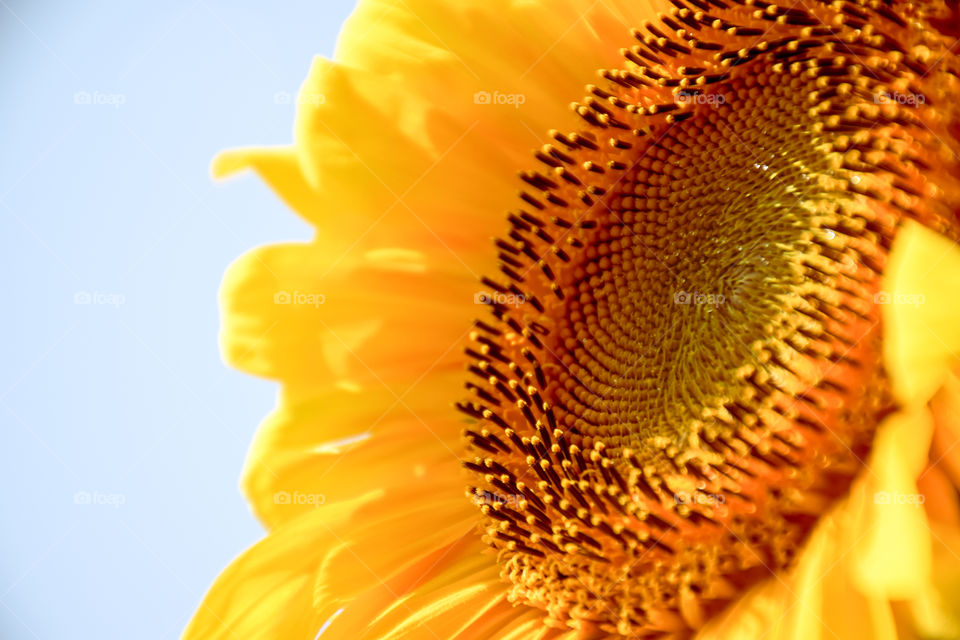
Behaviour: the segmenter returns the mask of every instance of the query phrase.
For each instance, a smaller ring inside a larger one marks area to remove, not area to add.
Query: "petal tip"
[[[247,149],[232,149],[217,153],[212,160],[210,166],[210,175],[215,180],[223,180],[239,172],[251,167],[250,155]]]

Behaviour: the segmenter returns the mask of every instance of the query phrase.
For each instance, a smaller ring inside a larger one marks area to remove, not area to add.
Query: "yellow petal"
[[[470,0],[456,3],[362,0],[342,30],[334,62],[317,58],[299,93],[293,161],[290,150],[240,150],[228,152],[214,162],[214,172],[220,175],[246,167],[255,168],[299,213],[323,231],[333,231],[350,243],[366,233],[402,236],[415,229],[446,247],[478,273],[482,272],[463,250],[485,245],[489,236],[500,230],[503,212],[515,206],[515,193],[520,183],[506,167],[522,166],[532,149],[540,146],[549,127],[568,129],[577,122],[566,105],[580,97],[597,69],[620,64],[619,47],[633,44],[629,29],[670,6],[665,0],[600,2],[589,5],[569,0],[548,3],[505,0]]]
[[[439,637],[450,638],[458,634],[465,624],[472,621],[477,612],[499,605],[506,606],[504,595],[505,587],[498,577],[496,571],[488,569],[483,581],[479,581],[475,576],[432,595],[429,601],[411,600],[402,604],[401,608],[417,608],[414,615],[409,615],[400,623],[384,635],[380,636],[384,640],[396,640],[420,637],[426,634],[435,634]],[[382,625],[385,620],[376,620]]]
[[[375,386],[394,384],[399,375],[413,381],[434,365],[451,366],[457,352],[455,346],[469,328],[478,286],[470,274],[450,274],[433,268],[429,256],[392,247],[372,247],[364,251],[349,250],[318,239],[310,243],[293,243],[265,246],[246,253],[229,268],[221,289],[222,324],[221,347],[227,363],[249,373],[275,379],[315,383]]]
[[[863,534],[862,526],[863,520],[856,508],[843,501],[820,519],[801,551],[796,565],[788,571],[763,581],[744,595],[718,617],[710,621],[696,636],[696,640],[751,640],[762,637],[766,640],[797,640],[839,638],[843,640],[896,640],[896,631],[888,600],[859,592],[851,574],[851,556]]]
[[[337,541],[331,527],[343,527],[357,508],[375,498],[376,493],[351,501],[321,507],[278,528],[235,560],[218,578],[207,594],[184,633],[184,640],[244,639],[287,640],[294,638],[313,638],[323,622],[323,613],[313,608],[313,592],[315,571],[321,559]]]
[[[544,612],[534,609],[527,612],[515,620],[498,634],[491,636],[491,640],[543,640],[547,638],[554,639],[561,633],[545,626],[543,620]]]
[[[797,566],[785,575],[770,578],[748,592],[717,618],[710,621],[696,636],[698,640],[745,640],[762,637],[772,640],[817,639],[821,637],[820,613],[822,601],[819,579],[827,552],[827,534],[824,532],[813,536],[806,546]]]
[[[426,619],[439,618],[430,625],[461,625],[474,613],[480,584],[485,598],[502,598],[506,585],[499,580],[499,569],[491,552],[474,532],[473,509],[462,497],[454,505],[450,498],[424,499],[436,485],[436,478],[423,478],[420,483],[371,493],[352,500],[319,506],[275,527],[267,537],[235,560],[216,581],[185,633],[185,639],[230,638],[284,640],[292,638],[314,638],[325,625],[324,638],[359,638],[359,630],[377,626],[375,637],[422,625]],[[455,604],[470,605],[454,612]],[[410,534],[400,540],[398,533]]]
[[[291,147],[279,147],[259,148],[249,147],[223,151],[216,155],[211,165],[211,173],[215,179],[224,179],[248,168],[255,170],[260,176],[283,200],[292,210],[299,213],[309,221],[317,215],[315,192],[306,182],[301,171],[295,149]]]
[[[476,509],[457,488],[459,484],[457,464],[445,473],[438,469],[428,477],[409,483],[401,489],[391,490],[388,498],[392,504],[359,512],[357,525],[339,535],[340,542],[325,559],[317,575],[317,597],[349,600],[406,569],[422,557],[435,550],[444,548],[466,538],[476,536]],[[494,564],[492,558],[488,558],[490,566]]]
[[[933,541],[933,582],[915,595],[911,603],[914,620],[921,637],[938,638],[949,638],[960,637],[960,530],[955,526],[949,527],[933,525],[931,530]]]
[[[330,627],[324,636],[324,640],[352,639],[362,637],[374,639],[408,637],[430,637],[451,638],[475,615],[477,610],[497,599],[502,599],[508,586],[499,579],[499,570],[494,557],[477,536],[473,535],[446,549],[443,557],[435,558],[431,565],[420,568],[418,580],[408,592],[399,588],[389,578],[371,585],[365,593],[346,605],[342,614]]]
[[[294,500],[293,495],[321,495],[328,502],[347,499],[381,486],[402,486],[436,474],[452,480],[454,494],[461,497],[463,484],[458,477],[461,425],[444,398],[453,398],[462,384],[462,374],[434,372],[400,398],[383,386],[358,392],[347,389],[304,389],[288,386],[282,390],[277,408],[260,426],[248,454],[241,485],[255,513],[268,528],[312,508],[311,504]],[[290,496],[289,500],[278,502],[278,497]]]
[[[885,419],[878,429],[865,474],[860,479],[866,490],[853,493],[854,507],[864,509],[866,529],[853,554],[854,579],[860,592],[892,600],[907,600],[930,581],[931,565],[929,525],[923,505],[924,497],[917,488],[916,480],[925,466],[933,429],[932,418],[926,408],[910,412],[898,412]]]
[[[883,303],[884,339],[884,357],[897,399],[903,404],[924,405],[942,384],[948,372],[960,361],[960,246],[915,222],[907,221],[895,238],[886,272],[885,291],[878,294],[878,302]]]
[[[934,442],[930,452],[932,464],[945,473],[955,487],[960,487],[960,376],[955,372],[949,375],[940,389],[931,401],[931,410],[934,417],[935,427]]]

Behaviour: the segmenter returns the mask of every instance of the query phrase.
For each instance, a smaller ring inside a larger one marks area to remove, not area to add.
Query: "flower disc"
[[[895,407],[880,360],[882,277],[888,249],[901,222],[911,218],[954,239],[960,238],[955,107],[947,97],[960,89],[957,59],[933,24],[947,10],[936,5],[833,1],[809,7],[784,3],[675,0],[671,14],[637,31],[624,68],[600,72],[605,82],[574,108],[585,123],[578,133],[558,134],[536,154],[541,168],[523,173],[522,208],[509,215],[510,232],[497,242],[502,277],[484,280],[492,317],[477,322],[469,350],[472,399],[459,405],[476,423],[465,431],[472,457],[464,463],[476,475],[468,493],[479,505],[515,600],[545,609],[555,624],[644,636],[689,634],[749,586],[789,566],[818,518],[858,474],[879,421]]]

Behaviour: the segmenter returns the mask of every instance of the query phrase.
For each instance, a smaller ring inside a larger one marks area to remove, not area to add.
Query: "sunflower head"
[[[464,431],[471,455],[463,463],[473,474],[467,495],[477,503],[514,600],[544,609],[554,624],[625,634],[688,634],[756,582],[790,566],[816,521],[861,470],[880,420],[897,408],[881,358],[881,308],[889,295],[881,282],[893,237],[908,218],[955,240],[960,238],[960,170],[956,127],[960,64],[941,25],[951,11],[941,3],[819,2],[809,5],[757,0],[673,0],[670,13],[637,28],[621,69],[604,69],[584,100],[571,106],[584,122],[575,133],[551,132],[552,141],[537,152],[538,169],[522,172],[521,207],[510,213],[508,234],[497,240],[501,274],[483,280],[491,316],[477,321],[468,349],[471,398],[458,405],[474,423]]]

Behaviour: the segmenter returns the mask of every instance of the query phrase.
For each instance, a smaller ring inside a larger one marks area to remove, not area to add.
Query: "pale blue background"
[[[236,489],[239,472],[256,424],[274,403],[275,385],[226,369],[217,352],[217,288],[225,267],[245,250],[265,242],[308,237],[310,230],[253,178],[215,185],[208,178],[208,161],[219,148],[248,143],[282,143],[290,141],[294,106],[274,103],[277,91],[295,94],[314,54],[331,54],[339,27],[354,0],[258,2],[206,0],[148,3],[117,0],[54,3],[1,1],[0,10],[0,289],[3,338],[0,342],[0,510],[0,639],[175,639],[218,571],[262,533]],[[78,92],[123,95],[122,106],[74,104]],[[74,504],[76,492],[121,495],[123,505]],[[122,305],[74,303],[78,292],[123,296]]]

